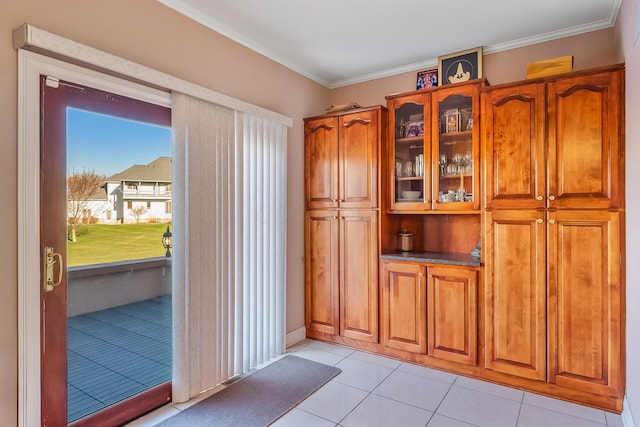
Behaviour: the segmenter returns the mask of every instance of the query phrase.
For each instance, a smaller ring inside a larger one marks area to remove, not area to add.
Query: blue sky
[[[135,164],[147,164],[161,156],[171,156],[171,129],[94,113],[72,108],[67,108],[67,169],[68,175],[74,171],[80,172],[84,169],[108,176],[115,174]]]

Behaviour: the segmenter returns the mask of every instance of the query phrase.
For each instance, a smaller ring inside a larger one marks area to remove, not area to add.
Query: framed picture
[[[427,88],[434,87],[438,86],[438,69],[432,69],[428,70],[417,72],[417,80],[416,89],[422,89]]]
[[[482,58],[483,54],[482,47],[476,48],[439,57],[438,80],[441,85],[464,82],[482,77]]]

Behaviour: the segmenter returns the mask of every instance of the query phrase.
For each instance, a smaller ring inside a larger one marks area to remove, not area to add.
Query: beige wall
[[[0,217],[0,234],[4,243],[0,247],[0,266],[4,279],[0,291],[0,414],[0,426],[15,426],[17,421],[17,212],[15,207],[17,199],[17,53],[12,47],[11,36],[14,29],[26,22],[46,30],[207,87],[220,92],[292,117],[295,125],[289,132],[288,185],[287,332],[296,330],[304,325],[303,280],[303,117],[322,113],[325,105],[353,101],[364,105],[385,104],[384,95],[415,89],[415,72],[400,75],[330,91],[291,71],[187,19],[153,0],[111,0],[106,2],[62,0],[52,2],[45,0],[0,0],[0,127],[2,131],[0,165],[0,200],[10,201]],[[592,33],[485,57],[485,75],[493,84],[522,79],[529,61],[570,54],[575,55],[575,68],[579,69],[621,61],[613,47],[614,33],[612,29]],[[630,394],[640,406],[640,385],[629,381]],[[640,278],[639,267],[630,262],[629,283]],[[629,15],[635,0],[623,0],[623,7]],[[628,259],[633,260],[632,249],[637,259],[640,246],[629,247]],[[640,242],[640,229],[629,228],[629,232]],[[628,205],[635,205],[631,210],[637,217],[640,206],[629,199]],[[637,126],[630,134],[637,142],[639,130]],[[640,148],[627,151],[640,159]],[[633,177],[635,182],[640,182],[639,169]],[[633,52],[637,69],[638,47]],[[637,347],[632,354],[637,360],[640,355]],[[630,326],[640,327],[637,317]],[[640,89],[628,84],[637,95]],[[628,103],[628,115],[634,105]],[[635,118],[638,109],[635,102]]]
[[[640,170],[637,166],[640,159],[640,85],[638,78],[640,74],[640,40],[633,47],[633,17],[636,10],[640,5],[637,0],[623,0],[616,27],[616,43],[621,49],[626,65],[626,206],[626,282],[627,320],[626,324],[627,338],[627,398],[631,412],[635,418],[635,424],[640,426],[640,340],[638,340],[638,330],[640,330],[640,312],[636,305],[640,299],[640,223],[640,200],[636,192],[640,178]]]
[[[288,187],[287,332],[304,326],[303,213],[303,117],[322,113],[329,102],[329,90],[201,26],[153,0],[74,1],[70,0],[0,0],[0,122],[2,154],[0,158],[0,200],[7,201],[0,217],[0,233],[3,243],[0,247],[0,271],[4,272],[0,291],[0,410],[0,426],[9,427],[17,424],[17,210],[17,54],[12,45],[12,31],[26,22],[51,32],[193,82],[220,92],[292,117],[295,125],[288,132]]]
[[[614,29],[602,30],[492,54],[483,56],[483,75],[493,85],[522,80],[526,78],[526,68],[527,64],[534,61],[568,55],[574,55],[574,70],[582,69],[622,62],[622,58],[614,48]],[[415,90],[417,70],[398,75],[338,88],[331,91],[330,100],[332,104],[336,104],[348,102],[356,102],[364,106],[369,105],[386,104],[384,96],[395,93],[399,93]]]

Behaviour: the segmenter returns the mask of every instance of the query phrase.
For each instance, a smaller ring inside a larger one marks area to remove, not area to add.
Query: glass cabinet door
[[[435,209],[444,210],[470,210],[479,208],[478,197],[479,189],[477,167],[479,161],[478,124],[473,122],[477,115],[478,99],[477,86],[473,85],[440,92],[433,95],[434,122],[433,139],[433,165],[439,169],[434,172],[433,196]]]
[[[390,110],[391,114],[391,125],[393,154],[391,160],[390,170],[393,175],[391,189],[391,210],[421,210],[430,209],[431,197],[430,178],[431,172],[429,142],[430,134],[429,130],[430,118],[426,112],[430,110],[428,93],[393,100]]]

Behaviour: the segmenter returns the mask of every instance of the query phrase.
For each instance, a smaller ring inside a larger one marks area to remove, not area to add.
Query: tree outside
[[[97,174],[92,170],[83,169],[82,172],[73,171],[71,175],[67,178],[67,199],[68,219],[71,230],[71,242],[77,242],[77,230],[82,221],[83,215],[87,212],[89,201],[95,198],[96,193],[102,191],[101,186],[106,177],[102,175]]]

